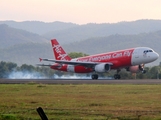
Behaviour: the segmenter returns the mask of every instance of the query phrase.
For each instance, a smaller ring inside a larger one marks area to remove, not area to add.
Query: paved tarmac
[[[102,80],[97,80],[83,79],[79,80],[81,79],[0,79],[0,84],[22,84],[31,83],[46,84],[161,84],[161,79],[147,79],[141,80],[142,79],[133,80],[135,79],[125,80],[104,80],[100,79]]]

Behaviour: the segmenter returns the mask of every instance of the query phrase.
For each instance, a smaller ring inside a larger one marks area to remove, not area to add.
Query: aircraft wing
[[[40,58],[40,61],[46,61],[53,62],[61,64],[65,64],[79,66],[77,65],[85,66],[89,67],[94,66],[98,64],[100,64],[100,62],[88,62],[74,61],[70,61],[62,60],[48,59],[44,59]],[[109,63],[106,64],[113,65],[113,63],[111,63],[109,62]]]

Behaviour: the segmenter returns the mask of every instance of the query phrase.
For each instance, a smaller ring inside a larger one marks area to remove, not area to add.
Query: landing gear
[[[118,74],[115,74],[114,77],[114,79],[120,79],[122,77]]]
[[[92,74],[91,78],[94,80],[95,78],[97,81],[98,77],[98,74]]]
[[[117,70],[117,74],[114,75],[114,79],[120,79],[121,77],[118,73],[122,70],[118,69]]]
[[[143,70],[142,73],[145,74],[146,72],[146,70]]]
[[[140,72],[141,71],[144,75],[146,72],[146,70],[144,68],[144,64],[143,64],[139,65]]]

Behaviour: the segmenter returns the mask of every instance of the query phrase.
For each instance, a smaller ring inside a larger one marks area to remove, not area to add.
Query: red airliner
[[[55,63],[51,65],[49,64],[37,64],[40,66],[50,66],[51,70],[52,69],[69,72],[80,73],[88,73],[92,72],[93,73],[91,77],[93,79],[98,79],[98,74],[96,73],[104,73],[109,71],[112,69],[113,69],[117,70],[117,74],[114,75],[115,80],[116,79],[120,79],[119,71],[123,68],[127,69],[126,70],[131,72],[134,73],[141,71],[143,73],[147,72],[144,69],[144,64],[152,62],[159,58],[159,54],[157,53],[152,49],[148,47],[139,47],[122,50],[110,52],[99,54],[71,59],[61,46],[59,44],[57,40],[56,39],[52,39],[51,42],[55,58],[56,59],[47,59],[39,58],[41,62],[42,61],[46,61],[53,62]]]

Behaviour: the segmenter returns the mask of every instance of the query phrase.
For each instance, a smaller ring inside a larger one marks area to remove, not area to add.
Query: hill
[[[1,49],[4,48],[13,46],[18,44],[31,43],[43,43],[50,42],[45,38],[44,37],[37,35],[39,34],[33,34],[35,33],[28,32],[24,30],[17,29],[10,27],[9,26],[4,24],[0,24],[0,47]]]
[[[5,24],[11,27],[18,29],[26,30],[27,31],[41,35],[52,31],[54,31],[52,32],[62,30],[77,26],[76,24],[70,23],[59,22],[59,21],[47,23],[39,21],[25,21],[21,22],[11,21],[0,21],[0,24]]]
[[[127,22],[121,22],[112,24],[108,23],[98,24],[94,24],[92,23],[84,25],[81,25],[67,29],[62,30],[58,31],[50,32],[43,35],[45,37],[48,39],[52,38],[56,38],[63,44],[65,44],[79,41],[91,38],[98,37],[106,37],[110,35],[121,34],[119,35],[137,34],[141,33],[150,32],[161,30],[161,20],[137,20],[139,21]]]
[[[75,51],[81,51],[86,53],[89,54],[99,53],[104,52],[118,50],[128,48],[143,46],[151,47],[158,51],[158,52],[161,51],[161,46],[160,48],[161,42],[161,30],[159,31],[146,33],[142,33],[134,35],[119,35],[119,34],[107,36],[108,37],[97,37],[84,40],[85,41],[74,42],[70,44],[66,45],[64,45],[66,50],[67,49],[70,52],[74,50]]]
[[[74,51],[77,52],[82,52],[88,54],[95,54],[100,53],[113,51],[130,48],[137,47],[150,47],[152,48],[161,55],[161,46],[160,48],[161,42],[161,30],[159,31],[146,33],[142,33],[135,35],[118,35],[120,34],[113,35],[106,37],[99,37],[91,38],[83,41],[77,42],[73,42],[75,43],[69,44],[64,46],[67,51],[70,52]],[[161,59],[161,57],[160,56],[158,60],[153,63],[156,65],[158,65]]]
[[[49,40],[53,38],[57,38],[61,44],[66,44],[79,41],[85,40],[90,38],[99,37],[106,37],[112,35],[118,34],[123,35],[127,35],[152,32],[156,31],[161,30],[161,20],[136,20],[138,21],[126,22],[112,23],[105,23],[99,24],[91,23],[82,25],[72,24],[74,23],[55,22],[48,23],[37,21],[26,21],[22,22],[8,21],[0,21],[0,24],[6,24],[9,26],[14,28],[23,30],[38,34],[44,37]]]
[[[0,49],[0,61],[4,61],[17,63],[18,65],[27,64],[35,65],[39,62],[39,58],[41,57],[48,58],[54,58],[53,55],[51,45],[48,43],[24,43],[26,44],[21,44],[13,46],[8,48],[2,49]]]
[[[82,52],[87,54],[96,54],[96,53],[106,52],[120,49],[126,49],[126,48],[138,47],[138,46],[147,46],[152,48],[161,55],[161,48],[160,45],[161,45],[161,20],[138,20],[138,21],[133,21],[133,22],[120,22],[121,23],[109,24],[109,23],[104,23],[104,24],[86,24],[86,25],[76,25],[71,23],[64,23],[63,24],[61,22],[56,22],[60,24],[58,26],[50,29],[48,29],[50,32],[46,34],[44,34],[44,36],[34,33],[28,31],[29,29],[26,29],[25,27],[22,27],[23,29],[18,29],[22,24],[25,24],[27,26],[27,23],[28,23],[28,26],[32,27],[30,29],[32,29],[33,31],[36,31],[36,28],[39,32],[41,31],[43,34],[45,30],[49,27],[49,23],[43,23],[34,21],[34,22],[16,22],[16,24],[20,24],[16,26],[15,28],[11,27],[10,25],[7,24],[0,24],[0,59],[1,61],[11,61],[11,62],[14,62],[20,65],[22,64],[32,64],[33,65],[35,65],[39,60],[38,60],[39,57],[44,57],[44,58],[53,58],[53,52],[52,52],[50,41],[51,38],[57,38],[58,41],[61,43],[62,46],[65,48],[66,51],[69,53],[69,52]],[[160,61],[160,59],[153,64],[158,65]],[[43,32],[41,30],[39,31],[39,29],[43,29]],[[42,26],[37,24],[43,24]],[[36,25],[38,25],[39,27],[35,27]],[[54,32],[50,31],[52,29]],[[44,25],[44,29],[43,29],[43,25]],[[56,23],[54,22],[56,26]]]
[[[93,38],[78,42],[75,42],[67,45],[62,45],[67,52],[67,53],[74,52],[82,52],[88,54],[95,54],[104,52],[108,52],[117,50],[130,48],[134,47],[145,46],[153,48],[153,49],[161,55],[161,46],[160,48],[161,42],[161,31],[156,31],[158,32],[143,33],[135,35],[113,35],[106,37],[99,37]],[[15,62],[19,64],[30,64],[34,65],[39,62],[39,57],[48,58],[53,58],[53,54],[51,46],[51,44],[49,43],[43,44],[45,43],[26,43],[28,44],[16,45],[14,46],[9,48],[0,50],[0,56],[1,60]],[[158,65],[160,61],[160,57],[157,61],[149,65]]]

